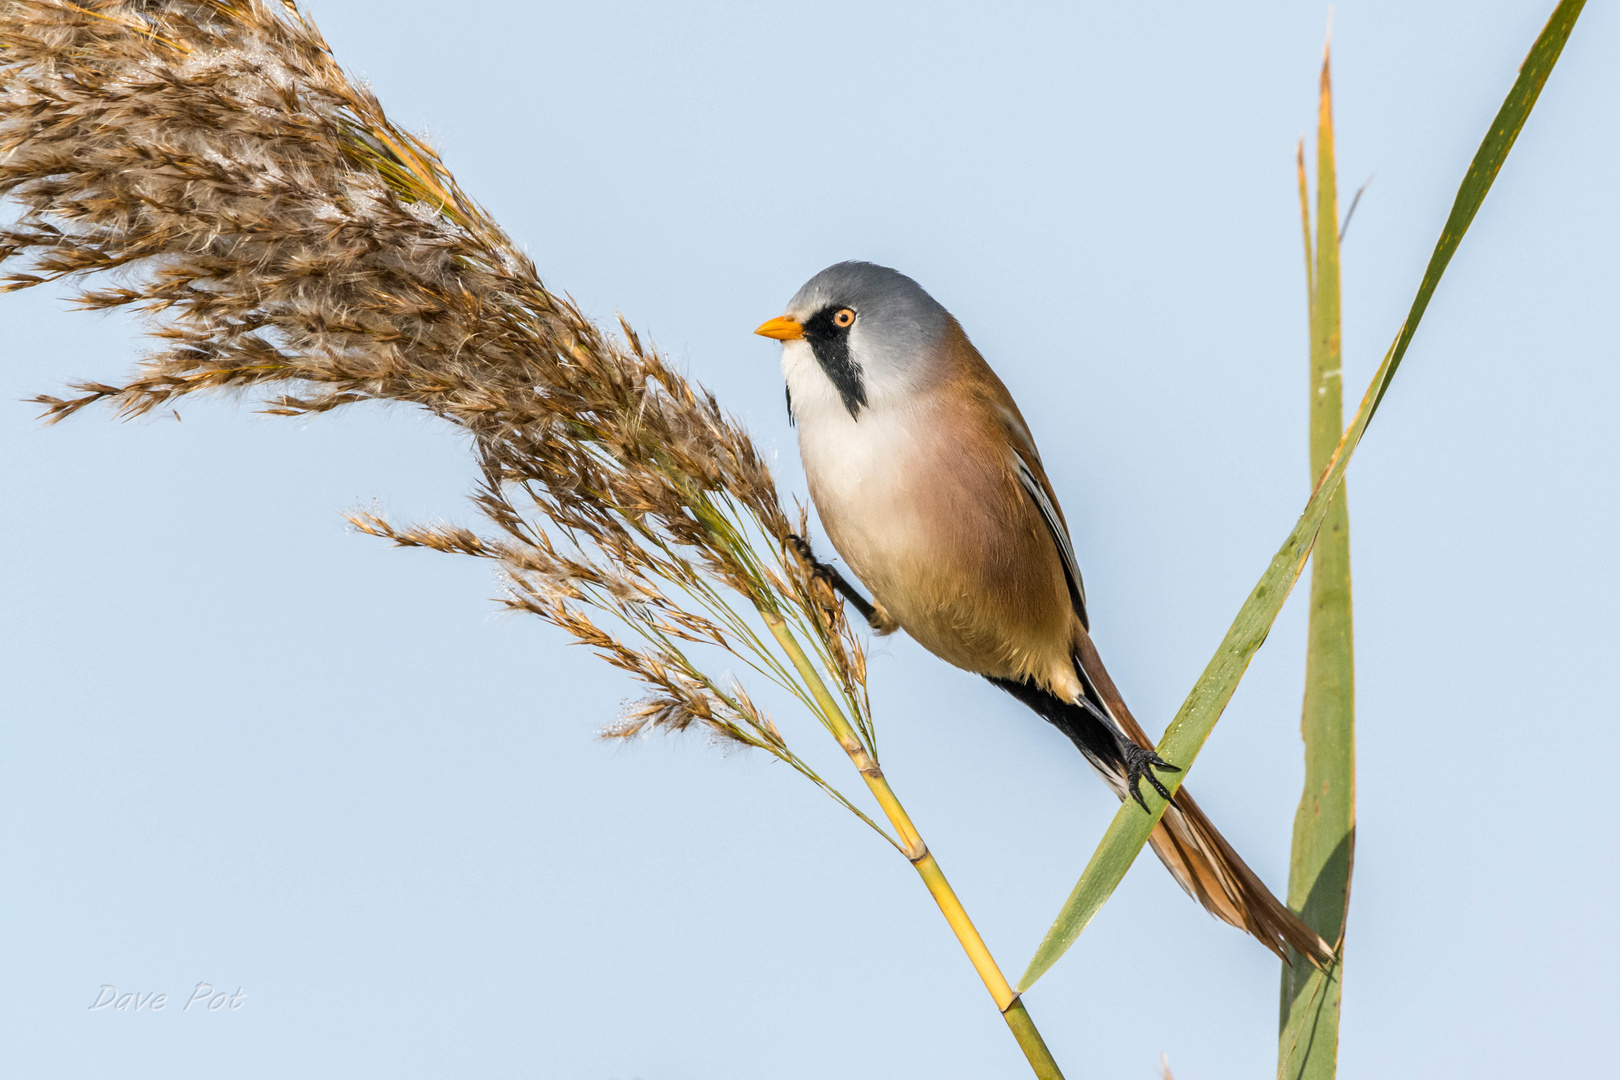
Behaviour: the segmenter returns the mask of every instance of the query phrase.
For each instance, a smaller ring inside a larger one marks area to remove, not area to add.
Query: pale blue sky
[[[0,670],[7,692],[0,765],[0,1070],[12,1077],[530,1077],[623,1080],[1028,1075],[988,998],[905,861],[788,770],[687,739],[608,747],[592,738],[634,688],[537,621],[496,616],[488,568],[347,533],[340,512],[375,501],[395,516],[472,520],[462,440],[425,416],[371,409],[291,423],[221,399],[127,425],[95,413],[43,430],[22,397],[126,371],[139,346],[125,320],[81,315],[43,291],[0,299],[0,496],[6,504]],[[397,121],[429,132],[464,185],[530,249],[546,280],[604,319],[620,311],[733,410],[772,454],[785,494],[804,492],[771,344],[748,333],[825,264],[864,257],[910,273],[956,314],[1022,403],[1073,526],[1100,644],[1136,713],[1156,734],[1175,709],[1306,497],[1304,309],[1292,148],[1311,124],[1325,6],[1313,3],[1043,5],[437,4],[324,0],[309,7],[344,63],[370,81]],[[1600,787],[1616,753],[1616,447],[1620,15],[1592,4],[1451,271],[1349,476],[1357,608],[1360,822],[1348,955],[1341,1076],[1483,1077],[1601,1073],[1620,999],[1618,827]],[[1353,400],[1395,332],[1467,163],[1552,2],[1344,2],[1334,16],[1339,149],[1346,189],[1375,173],[1345,247],[1345,364]],[[1006,969],[1021,969],[1111,816],[1115,803],[1061,736],[989,686],[892,637],[875,648],[871,681],[886,769]],[[1274,1069],[1277,963],[1260,946],[1202,913],[1149,857],[1027,1003],[1069,1077],[1152,1077],[1164,1051],[1181,1079],[1267,1076]],[[1240,852],[1280,892],[1299,787],[1302,602],[1295,597],[1199,761],[1189,784]],[[101,984],[171,995],[163,1015],[88,1011]],[[858,787],[818,727],[783,706],[778,721],[829,772]],[[248,995],[236,1012],[177,1011],[199,979]]]

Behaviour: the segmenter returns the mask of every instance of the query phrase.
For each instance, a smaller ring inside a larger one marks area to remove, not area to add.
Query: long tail
[[[1334,959],[1334,948],[1271,893],[1208,819],[1184,787],[1178,791],[1149,839],[1154,851],[1183,889],[1215,917],[1248,932],[1285,961],[1290,948],[1323,969]],[[1154,746],[1126,708],[1084,630],[1078,632],[1076,663],[1086,685],[1088,702],[1069,703],[1030,682],[990,679],[1068,736],[1121,799],[1127,798],[1125,759],[1120,739],[1128,738],[1147,750]],[[1099,711],[1115,722],[1113,727],[1097,717]]]

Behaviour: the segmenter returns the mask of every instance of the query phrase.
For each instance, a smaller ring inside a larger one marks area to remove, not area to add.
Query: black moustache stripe
[[[832,320],[837,307],[829,307],[817,313],[804,323],[804,337],[809,343],[818,363],[838,390],[845,406],[853,418],[858,419],[860,410],[868,404],[861,367],[852,357],[849,342],[849,329],[836,326]]]

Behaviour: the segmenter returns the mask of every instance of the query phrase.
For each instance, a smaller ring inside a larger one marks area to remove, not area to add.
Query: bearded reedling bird
[[[768,320],[755,333],[782,341],[789,413],[796,425],[811,496],[833,547],[873,597],[870,602],[801,544],[800,553],[883,634],[901,628],[938,658],[986,677],[1067,735],[1120,799],[1133,797],[1146,808],[1138,786],[1143,780],[1169,798],[1154,770],[1178,770],[1161,759],[1119,695],[1091,640],[1083,585],[1065,522],[1028,428],[1012,398],[953,317],[914,281],[894,270],[863,262],[843,262],[816,274],[790,301],[784,316]],[[1331,962],[1333,949],[1265,888],[1184,790],[1177,791],[1149,842],[1177,882],[1215,916],[1250,933],[1285,960],[1287,946],[1321,966]]]

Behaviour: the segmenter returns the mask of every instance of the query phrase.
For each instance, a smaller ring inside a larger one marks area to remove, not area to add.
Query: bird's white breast
[[[921,539],[916,530],[918,464],[923,451],[915,428],[916,410],[868,385],[868,405],[852,416],[834,384],[817,363],[809,345],[802,341],[785,342],[782,365],[792,399],[802,457],[813,500],[830,539],[851,568],[869,587],[882,594],[897,562],[915,556]]]

